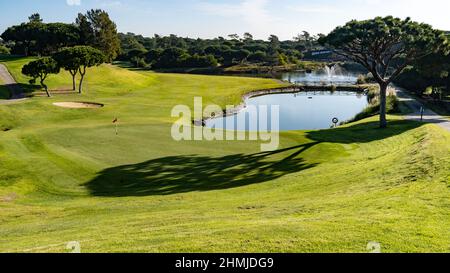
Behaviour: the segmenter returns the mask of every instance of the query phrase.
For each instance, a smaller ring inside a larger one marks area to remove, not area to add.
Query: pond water
[[[308,72],[303,71],[295,72],[290,72],[281,74],[281,79],[288,82],[297,84],[316,85],[328,85],[332,84],[336,85],[351,84],[355,84],[358,78],[359,73],[347,71],[337,64],[333,66],[327,66],[322,69],[314,71]]]
[[[340,121],[346,121],[351,119],[365,108],[368,104],[367,96],[360,93],[336,91],[338,92],[319,91],[317,92],[304,92],[292,94],[274,94],[250,98],[246,102],[247,107],[235,115],[208,120],[206,126],[212,128],[218,128],[230,130],[249,131],[263,130],[266,129],[272,130],[270,113],[274,106],[279,106],[279,131],[296,130],[302,130],[325,129],[330,128],[333,124],[331,119],[336,118]],[[261,112],[265,106],[268,110],[268,116]],[[263,117],[267,116],[267,122]],[[258,113],[255,115],[255,108]]]
[[[332,119],[336,118],[340,122],[349,120],[353,118],[368,106],[368,100],[366,95],[361,93],[340,91],[335,92],[323,91],[318,91],[314,92],[303,92],[291,94],[274,94],[255,97],[246,100],[247,107],[235,115],[211,119],[206,122],[206,127],[232,130],[247,131],[272,130],[272,126],[281,131],[296,130],[304,130],[327,129],[333,125]],[[339,65],[332,66],[326,66],[322,69],[310,72],[291,72],[282,74],[281,79],[292,83],[312,86],[333,85],[339,86],[357,83],[358,73],[353,73],[345,70]],[[279,116],[274,118],[278,123],[274,126],[271,125],[271,111],[275,106],[279,106]]]

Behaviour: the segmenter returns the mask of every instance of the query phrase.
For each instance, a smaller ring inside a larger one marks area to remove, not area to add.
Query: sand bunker
[[[86,102],[59,102],[57,103],[53,103],[53,105],[60,107],[66,108],[77,109],[83,109],[100,108],[104,106],[103,104]]]

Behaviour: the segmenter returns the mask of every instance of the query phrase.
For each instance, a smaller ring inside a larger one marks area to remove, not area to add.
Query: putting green
[[[64,252],[67,241],[79,241],[84,252],[365,252],[368,241],[380,242],[383,252],[448,252],[450,244],[448,209],[450,205],[450,134],[435,126],[406,121],[396,116],[390,116],[390,127],[385,130],[377,129],[376,117],[333,130],[283,132],[280,137],[281,149],[271,153],[260,153],[260,143],[252,141],[175,142],[170,136],[173,119],[170,114],[173,106],[181,104],[192,106],[194,96],[202,96],[205,104],[239,104],[242,94],[257,89],[278,87],[279,83],[272,80],[151,73],[125,70],[110,64],[88,70],[84,95],[57,95],[52,98],[34,98],[19,104],[0,106],[0,252]],[[96,109],[63,109],[52,104],[61,101],[84,101],[100,102],[108,106]],[[22,65],[31,59],[3,60],[19,82],[26,85],[27,79],[19,74]],[[71,84],[69,74],[48,77],[49,89],[58,89]],[[117,136],[112,120],[119,119]]]

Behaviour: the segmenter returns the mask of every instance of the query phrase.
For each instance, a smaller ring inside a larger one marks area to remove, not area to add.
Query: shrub
[[[248,56],[248,61],[253,62],[260,63],[258,62],[263,62],[267,59],[267,55],[266,53],[261,51],[256,51],[258,52],[253,53]]]
[[[218,65],[218,63],[214,56],[212,55],[201,56],[197,54],[192,55],[194,56],[187,56],[187,58],[183,61],[181,65],[184,67],[193,68],[212,67],[214,67]]]
[[[148,64],[146,63],[144,58],[135,56],[131,58],[131,61],[136,68],[144,68],[148,67]]]
[[[357,84],[361,84],[376,83],[376,82],[372,74],[370,73],[369,73],[365,75],[361,74],[359,75],[357,80]]]
[[[287,65],[288,61],[287,63],[287,57],[286,55],[282,53],[283,54],[278,54],[278,64],[281,65]]]
[[[10,53],[10,49],[3,45],[0,45],[0,54],[7,55],[11,54]]]
[[[379,91],[379,90],[374,88],[374,89],[369,90],[368,95],[369,105],[361,113],[357,114],[354,118],[346,123],[349,123],[361,120],[370,117],[380,114]],[[386,111],[389,115],[390,114],[400,113],[399,101],[396,95],[391,94],[387,96]]]
[[[366,78],[365,76],[361,75],[359,75],[357,80],[357,84],[365,84],[367,83]]]

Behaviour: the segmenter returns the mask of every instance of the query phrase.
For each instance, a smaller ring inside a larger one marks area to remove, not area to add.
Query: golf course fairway
[[[435,125],[406,121],[400,116],[389,116],[389,129],[378,129],[377,116],[331,130],[282,132],[280,136],[280,150],[261,154],[258,141],[174,141],[170,134],[173,121],[171,110],[176,105],[193,105],[195,95],[202,97],[204,104],[238,105],[244,92],[284,85],[271,79],[165,74],[129,70],[112,64],[88,69],[83,94],[55,94],[52,98],[34,97],[20,103],[0,106],[0,252],[66,252],[67,242],[79,241],[84,252],[365,252],[368,242],[380,242],[383,252],[450,252],[450,133]],[[30,91],[27,78],[21,74],[21,69],[31,58],[0,59],[26,91]],[[65,90],[71,87],[71,77],[67,72],[48,77],[49,90]],[[52,103],[77,101],[103,104],[103,108],[75,109],[56,107]],[[118,118],[118,136],[112,121]]]

